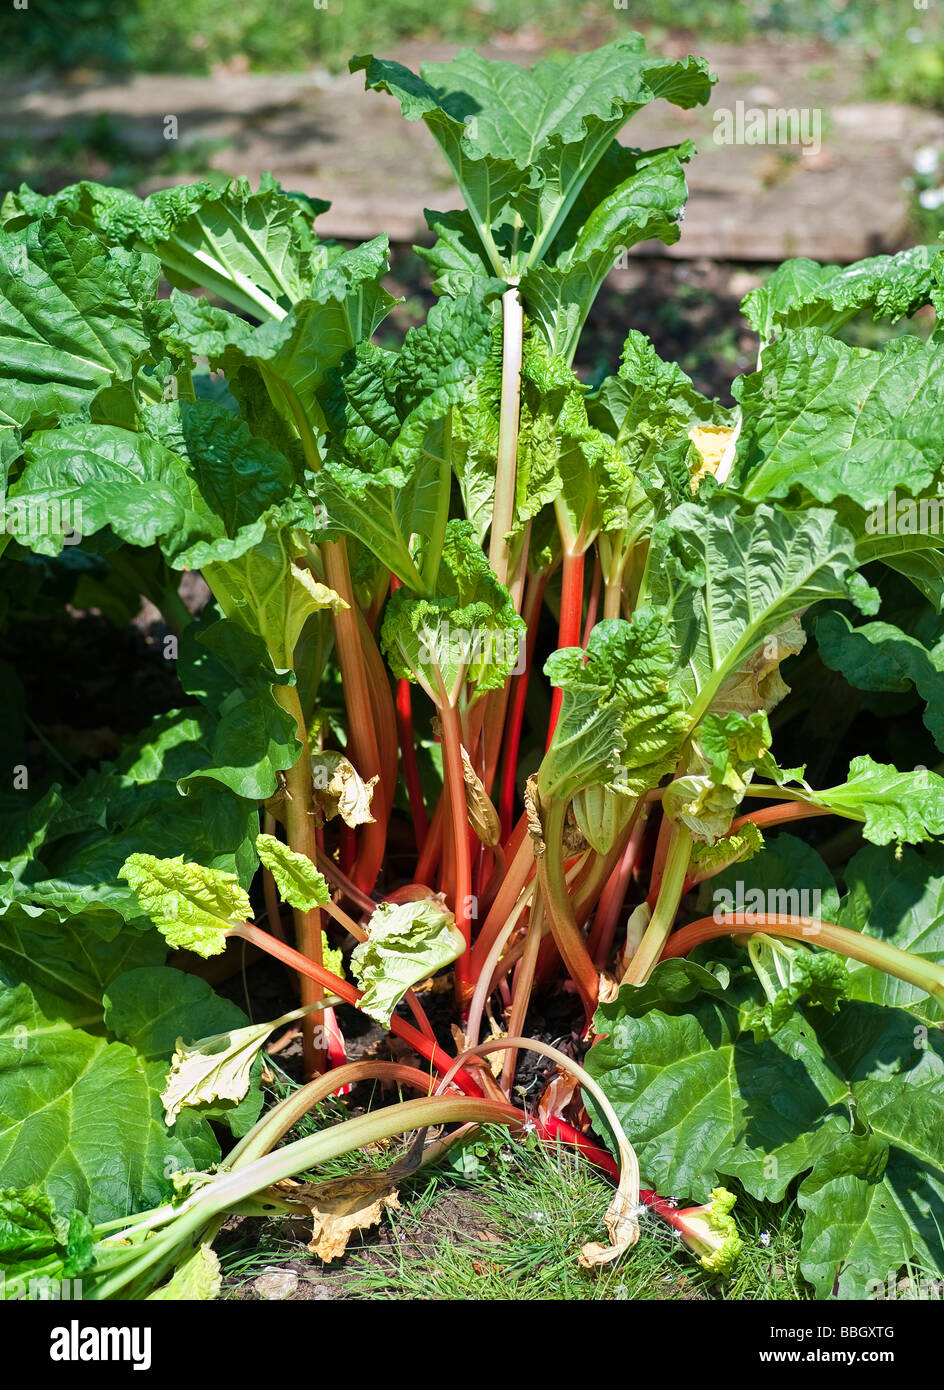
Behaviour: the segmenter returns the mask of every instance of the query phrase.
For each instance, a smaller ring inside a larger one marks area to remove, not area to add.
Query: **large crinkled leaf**
[[[846,893],[835,917],[825,912],[821,915],[852,929],[862,931],[924,960],[944,965],[944,847],[938,842],[917,850],[905,847],[898,855],[889,847],[865,846],[844,869]],[[936,1019],[944,1018],[944,1009],[936,1000],[917,987],[864,964],[852,961],[848,962],[853,996],[876,1003],[906,1007],[918,1006],[921,1016]]]
[[[929,1274],[944,1270],[944,1242],[939,1221],[935,1226],[944,1176],[944,1043],[936,1033],[916,1048],[913,1017],[906,1012],[863,1003],[842,1003],[837,1013],[801,1009],[771,1037],[758,1041],[741,1030],[741,1009],[761,996],[756,978],[745,975],[722,995],[715,991],[682,1003],[669,996],[661,1004],[652,1000],[653,975],[645,1000],[624,986],[614,1002],[597,1010],[597,1029],[607,1035],[592,1047],[585,1063],[632,1134],[644,1181],[663,1191],[703,1200],[722,1177],[734,1177],[758,1198],[780,1201],[791,1181],[806,1173],[798,1198],[806,1213],[801,1251],[802,1268],[820,1297],[829,1295],[837,1278],[840,1297],[864,1297],[869,1281],[916,1258]],[[863,1165],[862,1138],[870,1142],[870,1163]]]
[[[162,964],[167,950],[158,933],[130,925],[105,940],[79,911],[61,921],[61,914],[34,906],[25,900],[4,904],[0,921],[0,983],[12,987],[23,982],[29,986],[40,1009],[82,1027],[95,1027],[102,1017],[102,998],[110,983],[124,972]]]
[[[15,899],[22,906],[18,924],[25,931],[29,916],[37,930],[52,931],[55,918],[71,931],[70,918],[81,918],[81,931],[111,941],[125,920],[140,929],[146,925],[136,898],[126,885],[118,881],[118,871],[130,852],[148,850],[169,855],[186,851],[214,867],[238,874],[247,886],[258,865],[252,842],[258,828],[257,808],[220,786],[194,785],[189,796],[182,798],[177,782],[211,763],[216,719],[206,711],[193,709],[160,716],[126,747],[117,761],[88,774],[56,805],[33,852],[14,887],[0,884],[0,902]]]
[[[901,1268],[911,1263],[921,1269],[921,1278],[939,1278],[944,1264],[940,1217],[944,1204],[944,1184],[939,1163],[929,1166],[899,1148],[889,1149],[882,1136],[849,1134],[837,1139],[835,1151],[825,1154],[798,1190],[798,1205],[804,1213],[804,1233],[800,1269],[818,1296],[861,1299],[886,1296],[888,1287],[896,1288]]]
[[[300,752],[295,718],[281,706],[274,692],[275,686],[292,682],[292,672],[275,668],[265,641],[238,622],[227,618],[186,630],[181,643],[178,672],[182,687],[206,705],[213,716],[207,715],[209,756],[179,778],[178,789],[189,798],[204,780],[220,783],[236,794],[256,802],[274,795],[279,785],[279,774],[294,765]],[[307,600],[307,589],[301,595]]]
[[[453,914],[439,901],[423,900],[399,904],[381,904],[368,922],[368,940],[357,945],[351,957],[351,970],[364,992],[358,1006],[387,1028],[394,1009],[407,990],[458,958],[465,949],[464,938],[456,926]]]
[[[939,249],[933,246],[916,246],[892,255],[878,255],[846,266],[823,265],[803,257],[783,262],[760,287],[751,291],[741,302],[741,311],[764,342],[787,330],[814,326],[832,334],[862,310],[869,307],[875,320],[887,318],[894,322],[928,303],[934,282],[933,265]]]
[[[679,696],[671,683],[672,651],[662,615],[651,610],[637,610],[631,622],[604,619],[593,628],[587,648],[566,648],[551,654],[544,671],[550,682],[564,694],[554,736],[537,775],[542,801],[571,797],[582,788],[599,785],[632,797],[655,785],[675,765],[686,725]]]
[[[0,990],[0,1151],[0,1184],[8,1188],[41,1187],[59,1211],[85,1210],[93,1221],[105,1221],[157,1205],[171,1197],[173,1172],[205,1168],[219,1159],[219,1148],[205,1120],[189,1118],[170,1135],[163,1121],[159,1095],[165,1064],[149,1062],[132,1047],[84,1031],[41,1011],[25,984],[17,988]]]
[[[171,298],[177,325],[166,333],[166,340],[174,349],[208,357],[213,367],[222,367],[229,377],[246,365],[261,375],[285,419],[299,423],[302,416],[313,429],[322,418],[318,394],[347,353],[370,336],[396,301],[379,284],[388,267],[388,240],[385,234],[341,254],[319,269],[306,292],[280,320],[268,319],[255,328],[237,315],[176,291]]]
[[[679,239],[681,218],[688,192],[682,165],[695,153],[691,141],[676,147],[642,153],[613,143],[590,176],[545,258],[525,273],[519,287],[527,314],[540,328],[552,353],[571,363],[587,317],[601,285],[617,260],[638,242],[656,238],[670,245]]]
[[[211,561],[237,558],[265,535],[267,513],[279,509],[288,522],[311,511],[300,497],[292,504],[293,477],[290,462],[264,441],[253,437],[240,417],[214,402],[182,400],[145,409],[140,432],[109,425],[79,423],[33,434],[27,446],[25,467],[10,492],[18,507],[46,507],[52,520],[47,529],[29,531],[22,542],[40,554],[58,555],[70,524],[85,537],[108,527],[125,542],[141,547],[157,542],[169,563],[178,569],[199,567]]]
[[[253,915],[249,898],[236,876],[192,862],[185,862],[182,854],[172,859],[159,859],[145,852],[129,855],[119,874],[128,882],[137,896],[142,909],[172,947],[192,950],[205,957],[221,953],[226,947],[226,932],[242,924]]]
[[[851,347],[812,327],[787,334],[766,350],[761,370],[739,379],[733,388],[742,408],[742,425],[729,485],[751,500],[769,500],[800,491],[823,503],[847,497],[866,509],[882,504],[895,488],[916,495],[931,486],[941,471],[940,421],[944,403],[944,348],[909,336],[893,340],[880,352]]]
[[[397,589],[388,603],[382,630],[382,644],[394,675],[420,683],[434,701],[440,700],[443,688],[450,701],[456,701],[466,680],[478,695],[501,686],[516,666],[523,648],[525,625],[517,615],[510,595],[495,577],[468,521],[453,520],[447,524],[435,595],[429,598],[414,599],[406,589]]]
[[[647,600],[669,611],[677,681],[692,703],[691,724],[702,718],[724,685],[782,624],[819,599],[845,597],[858,593],[852,582],[855,563],[853,538],[835,523],[831,512],[815,509],[794,514],[766,504],[744,512],[736,499],[719,492],[703,504],[685,502],[656,527],[647,567],[648,581]]]
[[[335,441],[311,485],[331,524],[357,538],[412,590],[420,592],[433,587],[448,509],[454,453],[454,414],[475,389],[475,378],[489,351],[491,314],[478,289],[458,302],[445,300],[432,307],[426,323],[409,331],[398,355],[364,343],[358,349],[338,391],[325,405]]]
[[[419,77],[398,63],[362,56],[351,60],[352,71],[364,70],[366,86],[395,95],[407,120],[423,119],[438,143],[460,187],[480,242],[486,273],[501,275],[537,262],[558,233],[592,173],[626,120],[648,102],[660,96],[686,108],[706,101],[712,84],[704,63],[691,58],[678,63],[648,55],[641,35],[630,34],[563,64],[544,59],[527,72],[505,61],[489,61],[468,48],[447,63],[424,63]],[[500,226],[502,213],[510,204],[527,229],[513,250]]]
[[[915,632],[906,632],[892,623],[877,621],[855,626],[841,612],[829,611],[819,617],[814,625],[819,655],[828,668],[841,673],[852,686],[865,691],[905,691],[913,687],[925,703],[924,722],[940,749],[944,752],[944,634],[926,646]]]
[[[84,1213],[73,1211],[69,1218],[60,1215],[40,1186],[31,1185],[18,1190],[8,1188],[0,1191],[0,1263],[4,1276],[0,1298],[9,1299],[30,1297],[30,1282],[37,1281],[33,1289],[45,1288],[47,1296],[54,1284],[41,1282],[77,1278],[93,1264],[92,1250],[94,1235],[91,1225]],[[42,1297],[42,1293],[33,1293],[33,1297]]]
[[[294,301],[302,297],[311,279],[314,238],[310,220],[329,205],[282,191],[272,176],[264,175],[256,192],[244,177],[218,184],[201,182],[162,189],[143,199],[127,191],[88,182],[73,185],[46,199],[24,187],[4,204],[4,225],[15,228],[40,215],[68,218],[92,229],[113,244],[147,249],[159,257],[170,282],[187,287],[198,285],[254,316],[281,318]]]
[[[91,232],[63,221],[38,223],[17,234],[0,235],[0,435],[15,427],[50,426],[62,417],[83,410],[109,383],[132,379],[138,362],[149,353],[150,339],[142,308],[156,295],[159,267],[154,259],[105,248]],[[16,448],[5,446],[15,456]]]
[[[792,772],[777,779],[784,785],[797,781],[802,788],[801,799],[827,808],[836,814],[863,822],[863,836],[877,845],[893,843],[919,843],[944,833],[944,777],[925,768],[903,772],[892,766],[875,762],[868,754],[852,758],[846,782],[821,790],[811,788]],[[772,770],[772,764],[767,763],[764,770]]]
[[[927,1278],[944,1274],[944,1232],[941,1221],[944,1196],[944,1051],[939,1030],[918,1042],[912,1017],[905,1012],[860,1004],[844,1006],[835,1018],[826,1019],[819,1032],[838,1069],[849,1077],[857,1131],[840,1135],[832,1152],[825,1152],[799,1188],[798,1202],[805,1215],[800,1268],[819,1296],[863,1297],[874,1290],[876,1278],[884,1283],[905,1264],[916,1263]]]
[[[552,355],[541,337],[529,332],[525,338],[520,379],[520,413],[515,485],[515,530],[520,531],[546,504],[553,503],[562,541],[572,553],[582,553],[595,535],[614,499],[624,501],[632,491],[633,477],[610,438],[590,424],[585,401],[586,390],[564,359]],[[493,404],[497,420],[498,399]]]
[[[831,1069],[812,1029],[800,1014],[774,1038],[756,1042],[750,1033],[742,1034],[739,1008],[764,1001],[754,974],[731,983],[723,994],[713,990],[688,1002],[658,1002],[655,971],[646,996],[636,1000],[632,986],[622,986],[615,1000],[598,1008],[594,1026],[603,1037],[588,1052],[585,1065],[602,1087],[633,1138],[644,1181],[662,1191],[704,1202],[723,1174],[738,1177],[752,1194],[779,1201],[793,1177],[811,1166],[817,1154],[829,1147],[832,1126],[824,1131],[824,1120],[842,1102],[847,1090],[846,1080]]]

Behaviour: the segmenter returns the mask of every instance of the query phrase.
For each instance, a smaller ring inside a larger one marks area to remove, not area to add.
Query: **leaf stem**
[[[555,942],[569,975],[577,987],[585,1008],[588,1025],[597,1004],[599,981],[597,972],[576,921],[572,905],[567,892],[563,856],[563,835],[567,806],[567,801],[556,797],[543,809],[545,851],[537,860],[537,871],[545,908]]]
[[[509,534],[514,523],[519,417],[520,380],[523,349],[523,311],[516,284],[512,284],[502,297],[503,340],[502,345],[502,376],[495,487],[489,546],[489,559],[492,570],[503,585],[507,583],[510,559]]]
[[[815,919],[779,914],[742,914],[724,915],[720,921],[712,917],[702,918],[676,932],[669,940],[662,953],[662,959],[684,956],[698,945],[723,935],[743,935],[758,932],[815,944],[877,969],[922,990],[944,1005],[944,967],[859,932]]]
[[[640,943],[623,977],[622,983],[637,985],[643,984],[660,957],[671,932],[681,899],[692,851],[692,835],[683,825],[676,823],[672,829],[664,873],[652,917]]]
[[[277,701],[295,721],[301,752],[295,764],[286,774],[285,819],[288,843],[291,851],[307,856],[314,866],[317,862],[317,844],[312,791],[312,775],[307,730],[296,685],[278,685],[273,687]],[[293,909],[297,944],[302,955],[319,967],[322,961],[321,918],[320,909],[309,910]],[[322,1072],[325,1066],[324,1050],[315,1044],[316,1028],[321,1036],[324,1015],[319,1012],[306,1014],[302,1024],[304,1070],[309,1075]],[[316,1004],[322,997],[321,987],[307,975],[302,974],[299,981],[302,1005]]]
[[[558,640],[558,649],[580,646],[582,633],[584,572],[585,551],[577,553],[565,548],[563,556],[562,580]],[[546,747],[549,748],[555,732],[563,697],[563,690],[556,686],[553,690]]]

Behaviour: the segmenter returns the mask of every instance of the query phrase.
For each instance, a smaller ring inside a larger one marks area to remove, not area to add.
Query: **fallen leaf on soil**
[[[307,1249],[327,1263],[343,1255],[353,1232],[370,1228],[379,1223],[385,1208],[395,1209],[399,1207],[399,1200],[391,1174],[370,1172],[331,1180],[315,1184],[286,1181],[276,1184],[276,1190],[289,1199],[309,1207],[313,1222],[312,1237]]]

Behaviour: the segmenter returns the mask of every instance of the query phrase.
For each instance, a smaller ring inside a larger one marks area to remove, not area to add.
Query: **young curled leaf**
[[[729,1276],[744,1246],[730,1213],[736,1202],[735,1196],[722,1187],[712,1189],[711,1201],[704,1205],[686,1208],[677,1213],[672,1223],[688,1248],[698,1255],[700,1264],[711,1273],[723,1277]]]
[[[351,968],[363,992],[359,1007],[387,1028],[393,1011],[407,990],[458,958],[466,948],[464,938],[456,926],[453,914],[439,901],[430,899],[396,904],[382,903],[368,922],[368,939],[357,946],[351,957]]]
[[[159,859],[146,853],[133,853],[125,861],[118,875],[129,884],[137,896],[142,909],[173,948],[192,950],[204,958],[224,952],[226,944],[226,932],[238,927],[251,916],[251,904],[236,875],[194,863],[185,863],[182,854],[173,858]]]
[[[729,834],[713,843],[697,842],[692,846],[691,871],[700,877],[711,877],[734,864],[749,860],[765,846],[762,833],[753,822],[747,821],[737,833]]]
[[[828,951],[816,951],[801,943],[779,940],[766,934],[758,933],[750,938],[748,945],[750,960],[767,997],[765,1004],[743,1008],[741,1018],[743,1030],[753,1032],[755,1043],[771,1037],[788,1022],[801,1002],[819,1006],[834,1014],[851,992],[848,968],[845,958]]]
[[[294,908],[306,912],[327,904],[331,896],[326,881],[307,856],[293,851],[272,835],[261,834],[256,837],[256,851],[263,866],[271,872],[282,899]]]
[[[746,717],[735,712],[724,716],[709,714],[697,732],[686,773],[669,784],[663,798],[663,808],[666,815],[686,826],[696,840],[712,844],[727,835],[735,811],[743,797],[753,774],[755,765],[769,749],[770,731],[766,717],[761,711]]]

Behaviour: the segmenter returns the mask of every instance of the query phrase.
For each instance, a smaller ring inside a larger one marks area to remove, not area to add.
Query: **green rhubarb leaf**
[[[214,712],[207,720],[210,727],[209,752],[203,763],[179,778],[178,789],[190,798],[209,782],[221,784],[237,795],[253,801],[263,800],[277,793],[280,773],[295,765],[300,751],[296,720],[277,700],[274,687],[293,682],[292,672],[276,670],[264,640],[239,622],[223,619],[205,626],[187,628],[181,640],[178,673],[182,686]],[[275,646],[281,638],[275,615],[281,613],[281,634],[291,614],[291,580],[285,577],[274,593],[260,596],[260,604],[273,625],[270,636]]]
[[[489,350],[490,312],[478,288],[460,302],[443,301],[433,306],[425,324],[408,332],[400,353],[387,352],[368,343],[360,346],[344,374],[341,392],[325,403],[334,440],[323,465],[312,483],[330,523],[362,542],[413,591],[423,592],[434,584],[448,510],[454,451],[455,415],[475,389],[475,377]]]
[[[258,830],[258,809],[217,784],[192,783],[189,796],[181,797],[177,781],[210,764],[215,720],[208,712],[192,707],[184,714],[174,711],[158,717],[128,743],[115,763],[104,763],[71,788],[48,820],[38,855],[23,874],[14,894],[31,916],[30,903],[65,922],[69,916],[80,916],[82,929],[106,940],[113,938],[124,920],[140,929],[145,921],[135,893],[117,878],[124,860],[135,851],[152,852],[161,857],[185,852],[214,868],[237,874],[247,888],[258,865],[252,842]],[[54,919],[43,916],[51,931]]]
[[[298,910],[310,911],[329,902],[330,894],[326,881],[307,856],[293,851],[272,835],[261,834],[255,839],[256,851],[263,866],[271,872],[282,899]]]
[[[944,778],[926,769],[902,772],[890,765],[877,763],[866,754],[851,760],[847,782],[822,790],[814,790],[802,781],[803,799],[825,807],[836,814],[863,822],[864,837],[878,845],[897,843],[919,843],[944,833]],[[783,781],[796,780],[784,775]]]
[[[191,862],[184,862],[182,854],[172,859],[159,859],[146,853],[135,853],[124,862],[120,875],[135,891],[144,912],[173,948],[192,950],[204,957],[221,953],[226,947],[225,933],[251,918],[252,911],[248,896],[236,876]]]
[[[793,514],[765,504],[744,513],[737,500],[720,492],[702,503],[683,503],[655,528],[648,564],[647,600],[669,611],[678,683],[692,703],[691,722],[696,725],[729,683],[743,685],[745,663],[772,644],[771,668],[781,660],[778,630],[817,600],[850,596],[856,563],[853,538],[835,523],[831,512],[815,509]]]
[[[446,63],[425,63],[418,76],[400,64],[362,55],[351,60],[351,71],[364,70],[366,86],[395,95],[407,120],[423,119],[442,151],[460,187],[475,231],[486,275],[499,277],[537,263],[550,246],[555,261],[563,248],[553,245],[593,172],[627,119],[654,98],[663,97],[685,108],[706,102],[712,84],[704,63],[691,58],[677,63],[647,54],[641,35],[628,34],[608,45],[563,64],[544,59],[528,72],[504,61],[489,61],[468,48]],[[518,218],[518,234],[512,247],[499,224],[508,206]]]
[[[50,1291],[62,1280],[80,1278],[93,1264],[93,1233],[88,1219],[82,1212],[73,1212],[68,1220],[59,1214],[41,1187],[33,1185],[20,1190],[8,1189],[0,1191],[0,1265],[4,1274],[0,1299],[39,1299],[50,1296]]]
[[[363,992],[358,1007],[388,1028],[392,1012],[407,990],[457,959],[466,948],[452,913],[436,900],[423,900],[394,905],[385,903],[379,906],[368,923],[368,940],[357,945],[351,957],[351,969]]]
[[[742,425],[729,485],[748,499],[768,501],[798,493],[824,503],[849,497],[861,508],[881,506],[895,488],[918,496],[935,482],[941,471],[939,424],[944,394],[944,345],[925,344],[913,336],[894,339],[880,352],[850,347],[816,328],[798,330],[776,341],[765,351],[761,370],[738,380],[733,390],[742,407]]]
[[[49,527],[21,538],[39,554],[58,555],[70,525],[87,537],[108,527],[123,540],[138,547],[158,543],[168,562],[177,569],[196,568],[214,560],[233,560],[264,539],[267,515],[277,513],[282,521],[305,520],[311,507],[300,494],[291,502],[293,481],[291,464],[267,443],[251,436],[245,423],[224,407],[209,401],[178,401],[146,408],[141,417],[142,432],[109,425],[81,423],[35,433],[27,444],[25,467],[9,493],[19,507],[45,507],[52,519]]]
[[[663,810],[670,819],[680,821],[697,841],[714,844],[728,834],[735,811],[743,798],[757,763],[769,748],[771,736],[766,715],[761,710],[747,716],[734,712],[725,715],[709,714],[695,732],[685,772],[669,784],[663,796]]]
[[[66,913],[35,905],[27,888],[20,899],[5,901],[0,922],[0,983],[12,987],[23,982],[29,986],[41,1010],[87,1028],[103,1019],[102,997],[115,979],[138,968],[161,965],[166,955],[166,946],[158,933],[130,925],[123,927],[119,917],[117,929],[102,937],[90,913]]]
[[[599,784],[630,798],[655,785],[674,767],[684,734],[685,723],[679,697],[671,682],[672,652],[664,621],[659,613],[646,609],[635,612],[632,622],[605,619],[593,628],[587,648],[566,648],[553,653],[544,667],[549,681],[564,692],[555,734],[538,772],[538,785],[542,801],[572,797],[583,788]]]
[[[215,994],[211,986],[199,977],[164,966],[127,970],[110,983],[104,998],[104,1020],[111,1034],[119,1041],[133,1047],[149,1063],[154,1062],[163,1075],[179,1046],[181,1034],[190,1037],[195,1033],[210,1034],[228,1030],[236,1031],[247,1024],[245,1012],[230,1001]],[[261,1067],[257,1068],[241,1094],[241,1103],[202,1108],[202,1116],[226,1125],[238,1137],[247,1132],[258,1118],[264,1102],[260,1079]]]
[[[750,913],[767,913],[808,917],[831,922],[837,922],[840,900],[833,874],[816,850],[799,837],[780,831],[768,835],[761,850],[747,861],[741,860],[726,868],[702,886],[699,902],[700,912],[714,911],[719,914]]]
[[[520,292],[529,318],[539,326],[552,354],[570,363],[596,295],[616,261],[640,241],[658,239],[670,245],[679,239],[687,189],[683,166],[695,152],[691,143],[645,153],[612,143],[588,178],[543,261],[526,271],[520,282]]]
[[[763,835],[754,823],[746,822],[738,832],[728,833],[713,843],[699,842],[694,843],[691,859],[691,871],[701,876],[714,877],[733,865],[745,862],[760,852],[764,845]]]
[[[26,985],[0,991],[0,1110],[8,1119],[0,1133],[0,1185],[13,1188],[40,1187],[58,1211],[85,1210],[94,1222],[113,1220],[171,1199],[173,1172],[207,1167],[219,1160],[219,1148],[205,1119],[190,1117],[170,1135],[164,1125],[159,1098],[165,1064],[149,1062],[133,1047],[93,1034],[40,1011]]]
[[[820,657],[829,669],[840,672],[857,690],[903,692],[913,687],[926,705],[923,720],[939,748],[944,752],[944,632],[926,643],[915,631],[906,632],[894,624],[877,621],[854,626],[844,614],[828,610],[815,621],[815,634]],[[940,629],[942,624],[935,622],[935,628]]]
[[[944,1204],[944,1180],[939,1165],[923,1163],[905,1148],[889,1147],[880,1133],[838,1135],[833,1153],[825,1153],[798,1190],[797,1203],[804,1215],[801,1270],[818,1297],[861,1298],[886,1297],[889,1286],[896,1288],[901,1267],[912,1264],[920,1268],[922,1279],[940,1278],[944,1265],[939,1212]]]
[[[837,913],[828,919],[869,935],[930,962],[944,965],[944,846],[934,842],[917,850],[906,847],[897,854],[891,847],[865,846],[844,869],[846,892]],[[921,1016],[936,1020],[944,1018],[944,1007],[921,989],[859,962],[849,961],[849,977],[854,998],[906,1008],[918,1006]]]
[[[151,352],[151,334],[145,320],[145,306],[155,299],[159,267],[154,259],[108,249],[90,232],[63,220],[39,222],[20,233],[0,233],[0,375],[3,402],[0,408],[0,434],[13,427],[46,427],[89,406],[98,393],[115,381],[130,381],[139,363]]]
[[[278,1022],[267,1023],[243,1027],[201,1038],[187,1045],[179,1036],[161,1099],[165,1109],[165,1123],[171,1127],[184,1109],[206,1113],[209,1106],[214,1113],[238,1106],[247,1096],[252,1080],[254,1065],[265,1041]],[[258,1105],[261,1110],[261,1091]]]
[[[224,369],[228,377],[247,367],[261,376],[285,421],[305,420],[317,434],[322,415],[319,397],[349,351],[368,339],[396,301],[379,284],[388,267],[388,241],[385,235],[333,257],[317,271],[305,293],[282,318],[268,318],[255,328],[238,315],[176,291],[171,302],[177,326],[166,330],[165,340],[175,351],[208,357],[212,366]]]
[[[286,670],[293,666],[294,651],[306,622],[312,614],[327,610],[334,612],[347,606],[336,592],[314,579],[309,570],[294,562],[302,552],[302,545],[294,545],[290,533],[271,524],[258,542],[236,559],[219,561],[203,567],[204,576],[225,615],[263,639],[273,664],[277,669]]]
[[[788,1022],[800,1003],[821,1007],[834,1014],[843,1000],[850,997],[850,984],[846,960],[828,951],[815,951],[801,943],[780,940],[765,934],[751,936],[748,946],[751,962],[767,997],[767,1003],[749,1006],[742,1014],[743,1027],[753,1032],[755,1042],[772,1036]]]
[[[382,644],[395,676],[418,682],[437,703],[444,693],[453,703],[458,698],[464,682],[471,683],[474,698],[488,690],[500,688],[517,665],[523,646],[525,625],[517,615],[510,595],[495,577],[468,521],[453,520],[447,523],[435,595],[430,598],[414,599],[405,588],[395,591],[388,604],[382,630]]]
[[[325,255],[326,248],[316,248],[310,220],[329,204],[282,191],[271,175],[264,175],[256,192],[244,177],[219,184],[201,182],[162,189],[143,199],[128,191],[89,182],[73,185],[46,199],[23,187],[4,204],[5,226],[15,228],[43,215],[89,227],[109,244],[149,250],[159,257],[170,283],[188,288],[198,285],[256,317],[280,317],[306,290],[318,259]]]
[[[741,1030],[740,1010],[757,1000],[758,981],[743,975],[723,993],[705,993],[688,1002],[656,1001],[642,1014],[627,1005],[634,991],[626,987],[597,1013],[596,1028],[607,1035],[591,1047],[585,1065],[602,1086],[625,1126],[634,1123],[633,1138],[645,1184],[703,1201],[719,1180],[733,1178],[762,1200],[780,1200],[791,1181],[802,1175],[798,1203],[806,1210],[800,1263],[821,1297],[830,1293],[837,1278],[840,1297],[864,1297],[872,1280],[913,1259],[930,1274],[944,1270],[944,1243],[938,1213],[944,1173],[944,1043],[936,1029],[916,1048],[913,1016],[901,1010],[854,1002],[842,1003],[836,1013],[798,1008],[776,1033],[759,1041]],[[870,1144],[868,1164],[863,1161],[864,1143]]]
[[[929,302],[934,280],[933,264],[939,248],[919,245],[892,255],[879,255],[844,266],[822,265],[803,257],[784,261],[762,286],[751,291],[741,302],[741,311],[764,342],[787,330],[815,327],[832,334],[864,309],[871,309],[873,320],[886,319],[896,322]]]

